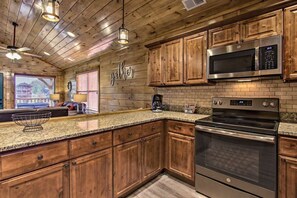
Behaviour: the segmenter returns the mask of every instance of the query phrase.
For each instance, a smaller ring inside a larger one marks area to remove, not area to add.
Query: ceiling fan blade
[[[27,47],[21,47],[23,48],[18,48],[17,51],[23,52],[28,51],[32,50],[31,49]]]
[[[22,53],[23,55],[28,56],[40,58],[42,58],[42,56],[34,54],[28,53]]]

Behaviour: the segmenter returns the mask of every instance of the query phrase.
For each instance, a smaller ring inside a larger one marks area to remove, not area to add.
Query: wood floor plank
[[[130,198],[206,198],[206,197],[200,194],[195,191],[194,187],[182,182],[177,179],[165,174],[159,176],[155,179],[136,191],[129,196],[127,197]]]

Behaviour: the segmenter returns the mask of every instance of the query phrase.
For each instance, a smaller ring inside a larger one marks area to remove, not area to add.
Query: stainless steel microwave
[[[267,76],[274,76],[282,74],[282,36],[275,36],[242,43],[209,49],[207,51],[207,75],[208,79],[213,80],[221,79],[244,78],[249,78]]]

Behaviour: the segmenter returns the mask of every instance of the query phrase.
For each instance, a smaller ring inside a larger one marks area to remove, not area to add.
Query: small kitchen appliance
[[[152,101],[152,111],[156,113],[164,111],[163,110],[162,100],[163,96],[159,94],[155,94],[154,96],[153,94]]]
[[[196,173],[195,182],[195,187],[197,191],[209,197],[216,198],[277,198],[277,137],[279,121],[279,100],[275,98],[225,98],[213,98],[212,109],[212,115],[196,121],[195,148],[195,169]]]

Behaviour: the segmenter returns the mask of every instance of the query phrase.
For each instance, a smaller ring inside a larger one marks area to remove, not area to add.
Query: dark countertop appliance
[[[155,94],[154,96],[153,94],[152,101],[152,111],[158,113],[158,112],[162,112],[163,110],[163,106],[162,102],[163,96],[159,94]]]
[[[196,121],[195,148],[195,165],[196,171],[195,186],[197,191],[212,198],[273,198],[277,197],[277,133],[279,122],[279,100],[274,98],[213,98],[212,110],[213,110],[212,116]]]
[[[237,80],[243,78],[254,78],[274,76],[280,76],[282,73],[282,36],[274,36],[270,37],[261,39],[242,43],[209,49],[207,51],[207,78],[210,80],[229,79]]]

